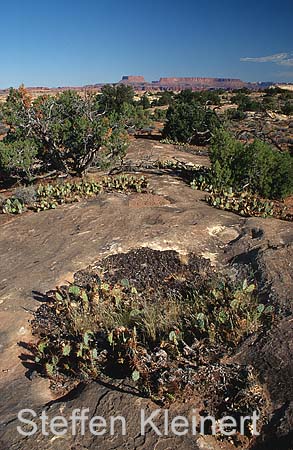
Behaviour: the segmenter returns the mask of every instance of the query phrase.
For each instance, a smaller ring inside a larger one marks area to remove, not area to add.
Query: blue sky
[[[171,0],[143,1],[126,0],[122,1],[106,0],[53,0],[49,1],[35,0],[12,0],[1,2],[1,14],[0,37],[1,47],[0,70],[0,88],[24,84],[28,86],[56,86],[89,84],[99,82],[116,82],[125,74],[142,74],[148,80],[155,80],[162,76],[201,76],[234,77],[249,81],[280,81],[293,82],[293,1],[251,0],[242,1],[234,0],[187,0],[175,1]]]

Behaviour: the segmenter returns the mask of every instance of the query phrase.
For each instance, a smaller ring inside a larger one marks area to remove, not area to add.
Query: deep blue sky
[[[175,1],[171,0],[143,1],[126,0],[122,1],[106,0],[53,0],[49,1],[35,0],[11,0],[1,2],[0,40],[1,44],[0,73],[0,88],[18,85],[23,82],[26,86],[53,86],[89,84],[99,82],[116,82],[125,74],[142,74],[148,80],[155,80],[162,76],[197,76],[238,77],[248,81],[293,81],[293,0],[245,0],[187,0]],[[270,62],[240,61],[240,58],[253,58],[266,57],[281,53],[285,55],[269,58]]]

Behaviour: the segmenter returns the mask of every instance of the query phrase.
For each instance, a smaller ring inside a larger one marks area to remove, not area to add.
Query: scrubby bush
[[[216,105],[220,105],[221,99],[218,91],[192,91],[191,89],[187,89],[182,91],[177,95],[176,100],[177,102],[181,102],[186,103],[194,102],[198,103],[202,105],[211,104]]]
[[[33,206],[33,205],[37,199],[37,189],[35,186],[31,185],[29,186],[21,187],[17,188],[13,194],[13,197],[17,199],[25,205],[29,207]]]
[[[240,142],[233,138],[231,134],[223,130],[217,130],[214,135],[211,147],[211,152],[210,156],[212,167],[214,182],[221,187],[233,186],[237,183],[235,178],[238,173],[238,171],[236,175],[235,168],[235,161],[239,160],[239,156],[241,153],[242,145]]]
[[[29,179],[37,161],[41,162],[42,170],[51,169],[66,172],[76,172],[81,175],[94,163],[99,154],[103,151],[108,159],[114,160],[124,155],[128,141],[125,122],[121,116],[121,111],[125,103],[123,96],[119,89],[117,108],[120,112],[100,112],[101,105],[98,96],[89,94],[83,97],[72,91],[68,91],[56,96],[42,96],[33,101],[22,87],[18,90],[12,89],[2,109],[1,115],[9,130],[1,145],[0,154],[1,168],[11,175],[24,173]]]
[[[126,130],[132,129],[136,131],[149,126],[151,122],[150,116],[150,112],[148,110],[144,109],[142,105],[138,105],[124,104],[121,110],[120,119],[123,123]]]
[[[38,151],[37,146],[33,140],[29,139],[20,139],[13,142],[0,141],[0,169],[8,174],[12,176],[18,176],[22,178],[30,179],[32,175],[34,166],[35,165]]]
[[[178,100],[171,106],[169,108],[166,115],[166,123],[163,132],[163,137],[171,139],[180,142],[194,143],[198,145],[203,145],[209,142],[213,130],[219,125],[219,121],[214,112],[193,101],[189,103],[185,101]]]
[[[141,98],[139,102],[139,106],[140,105],[144,108],[142,109],[147,109],[151,107],[151,104],[147,94],[144,94]]]
[[[282,106],[281,111],[283,114],[288,115],[292,115],[293,113],[293,101],[288,101],[290,100],[286,101],[284,105]]]
[[[280,89],[280,98],[284,101],[293,100],[293,92],[289,90]]]
[[[245,185],[251,192],[256,193],[263,197],[270,198],[284,198],[293,192],[293,161],[291,157],[288,153],[281,153],[274,150],[266,143],[256,140],[246,146],[234,138],[227,132],[222,129],[216,131],[214,135],[211,147],[211,157],[213,176],[217,185],[225,188],[230,186],[238,190],[242,190]]]
[[[132,87],[124,84],[121,84],[116,86],[112,85],[104,85],[101,90],[101,94],[99,98],[99,102],[101,111],[114,112],[120,112],[125,104],[133,104],[134,100],[134,91]]]
[[[274,111],[278,109],[278,103],[275,96],[269,95],[268,94],[263,98],[262,105],[264,110],[269,110]]]
[[[238,121],[242,120],[246,118],[246,113],[238,108],[237,109],[231,108],[232,109],[228,109],[226,114],[228,119],[231,120]]]
[[[153,113],[152,115],[152,119],[155,121],[164,121],[166,118],[167,110],[163,109],[156,108]]]
[[[174,93],[170,91],[164,91],[158,94],[159,95],[158,99],[153,100],[152,105],[153,106],[161,106],[170,105],[172,102],[173,101]]]
[[[240,92],[231,98],[231,102],[237,104],[240,111],[261,111],[262,109],[262,105],[260,102],[253,100],[250,96]]]

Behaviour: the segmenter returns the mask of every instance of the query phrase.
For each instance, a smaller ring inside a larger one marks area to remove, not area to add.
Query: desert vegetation
[[[278,128],[279,120],[290,123],[291,96],[278,90],[252,94],[246,91],[164,92],[154,95],[147,93],[139,96],[127,84],[103,87],[100,93],[77,93],[70,90],[53,96],[39,96],[33,100],[24,87],[11,90],[0,111],[3,132],[0,149],[1,187],[0,211],[6,215],[52,210],[62,205],[93,199],[99,195],[115,192],[115,200],[128,194],[141,200],[133,205],[140,208],[145,198],[161,203],[161,194],[154,199],[151,177],[163,174],[174,175],[193,189],[205,192],[195,193],[185,185],[192,198],[198,194],[212,207],[232,212],[244,217],[272,217],[292,221],[292,209],[285,203],[293,193],[293,163],[289,140],[290,128]],[[82,383],[93,381],[114,387],[118,380],[132,392],[167,407],[191,398],[206,398],[206,405],[217,420],[224,415],[232,415],[236,419],[255,410],[262,415],[261,427],[268,422],[269,403],[258,375],[250,366],[237,364],[234,359],[240,347],[251,338],[264,335],[271,330],[279,313],[271,297],[264,294],[253,266],[241,271],[237,265],[229,264],[219,270],[201,256],[189,253],[184,260],[174,251],[159,251],[143,248],[99,260],[97,264],[74,274],[74,281],[47,292],[31,323],[34,341],[27,346],[34,369],[42,376],[50,379],[52,389],[62,394]],[[205,165],[173,159],[162,159],[157,155],[144,161],[127,159],[128,146],[150,138],[153,149],[183,152],[187,155],[205,155]],[[243,445],[238,433],[228,441],[236,446]],[[244,438],[249,443],[252,437],[248,421]],[[287,139],[284,143],[275,133],[275,127]]]
[[[59,205],[76,202],[83,198],[89,198],[97,195],[100,193],[114,191],[127,193],[128,192],[146,192],[148,187],[147,180],[142,176],[140,177],[123,175],[111,177],[104,177],[97,181],[86,180],[75,182],[67,182],[39,185],[35,188],[31,186],[17,189],[14,195],[2,201],[1,207],[3,213],[19,214],[29,209],[38,212],[50,209],[54,209]]]
[[[133,91],[123,86],[116,88],[109,87],[104,88],[100,96],[88,94],[83,97],[72,91],[67,91],[56,96],[41,96],[33,101],[27,91],[22,86],[19,90],[11,89],[7,99],[1,110],[1,118],[8,128],[8,132],[0,144],[0,165],[1,169],[7,177],[15,177],[29,181],[33,180],[35,176],[54,171],[83,175],[91,165],[103,166],[112,164],[124,156],[128,145],[128,128],[139,128],[147,122],[147,117],[142,106],[135,106],[133,99]]]
[[[211,163],[211,169],[194,171],[195,176],[192,182],[192,187],[206,190],[212,193],[207,199],[208,203],[216,207],[233,211],[245,215],[275,216],[290,219],[285,207],[281,212],[279,207],[275,210],[274,203],[263,199],[281,200],[293,194],[293,163],[289,148],[284,152],[273,138],[270,131],[256,130],[253,139],[243,140],[243,131],[236,133],[229,121],[240,121],[245,118],[247,111],[261,111],[266,115],[268,108],[277,104],[276,95],[278,95],[279,103],[287,99],[288,95],[274,93],[271,98],[268,92],[261,102],[256,102],[245,92],[238,92],[231,98],[231,102],[239,104],[237,109],[228,109],[226,116],[217,113],[218,107],[210,104],[220,105],[220,98],[218,92],[210,95],[184,91],[178,95],[167,111],[165,127],[163,133],[165,138],[162,142],[184,145],[193,144],[204,146],[209,145],[209,152]],[[254,120],[258,123],[259,117]]]
[[[220,397],[231,388],[231,399],[214,403],[215,417],[220,418],[223,413],[232,413],[237,418],[239,414],[247,413],[252,407],[265,413],[265,402],[252,393],[258,384],[257,378],[248,370],[233,364],[227,366],[220,362],[224,354],[232,355],[240,343],[250,334],[269,328],[274,318],[274,306],[259,301],[256,285],[246,279],[236,281],[227,274],[217,274],[206,261],[190,254],[188,263],[182,264],[174,251],[161,252],[148,249],[143,249],[125,254],[109,257],[99,263],[99,269],[90,269],[77,273],[73,284],[60,287],[49,293],[46,302],[37,310],[32,325],[38,342],[31,347],[39,372],[50,379],[55,389],[69,382],[95,380],[113,383],[116,378],[132,380],[133,389],[163,406],[200,391],[204,378],[206,389],[213,389],[216,396]],[[142,273],[136,272],[136,265],[144,261]],[[245,433],[250,437],[249,426]],[[130,278],[122,278],[126,273]],[[208,374],[215,376],[208,379]]]
[[[290,215],[280,203],[275,207],[274,201],[281,201],[293,193],[293,166],[290,148],[282,149],[262,118],[273,109],[280,112],[292,104],[292,93],[276,89],[268,89],[263,95],[251,96],[247,90],[240,90],[230,94],[219,91],[194,92],[187,90],[179,93],[163,92],[154,100],[146,93],[137,100],[133,89],[126,85],[105,85],[99,95],[87,93],[83,96],[69,90],[56,96],[40,96],[33,101],[24,87],[12,89],[1,109],[1,118],[8,132],[0,142],[0,163],[3,179],[18,180],[26,184],[32,184],[40,178],[57,174],[84,176],[90,168],[105,169],[121,165],[125,156],[131,135],[138,134],[147,127],[149,131],[155,128],[152,123],[163,123],[161,143],[172,143],[186,149],[190,146],[205,147],[210,155],[211,167],[194,171],[191,187],[211,192],[207,199],[210,205],[247,215],[275,216],[290,219]],[[63,202],[59,197],[42,199],[42,207],[38,199],[27,204],[18,196],[14,194],[2,202],[2,211],[16,213],[24,211],[28,207],[38,210],[54,207]],[[250,118],[254,125],[254,131],[246,126],[247,114],[261,114]],[[58,190],[66,192],[66,201],[77,197],[68,193],[68,182]],[[238,106],[221,112],[221,104],[227,104],[228,98],[230,103]],[[96,192],[101,190],[100,186],[96,188]]]

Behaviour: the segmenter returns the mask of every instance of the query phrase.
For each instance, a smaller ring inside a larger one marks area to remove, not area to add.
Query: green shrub
[[[120,120],[123,125],[126,129],[131,129],[135,131],[141,130],[143,128],[148,127],[151,123],[150,117],[150,113],[148,110],[144,109],[142,105],[124,104],[121,110],[120,115],[120,119],[116,116],[116,120]]]
[[[236,183],[236,176],[240,174],[235,172],[235,161],[239,159],[239,155],[241,154],[242,146],[240,142],[233,138],[231,134],[222,129],[220,129],[215,131],[212,141],[210,159],[211,159],[214,182],[218,187],[233,187]]]
[[[0,141],[0,168],[5,172],[13,176],[18,176],[30,179],[32,175],[34,166],[37,161],[37,154],[38,152],[37,147],[34,141],[27,139],[23,140],[17,140],[13,142],[8,142]]]
[[[149,98],[147,94],[144,94],[141,98],[139,102],[139,105],[143,107],[143,109],[147,109],[151,107],[151,104]]]
[[[163,109],[156,108],[153,113],[152,115],[152,119],[155,121],[164,121],[166,118],[167,110]]]
[[[271,188],[271,198],[279,198],[283,199],[292,194],[293,192],[293,160],[292,156],[288,153],[278,153],[275,155],[276,161],[273,176]]]
[[[236,104],[238,105],[238,109],[242,111],[253,111],[257,112],[262,110],[262,104],[257,101],[253,100],[250,96],[240,92],[231,98],[231,102]]]
[[[287,153],[281,153],[274,150],[266,143],[256,140],[246,146],[234,138],[227,132],[222,129],[214,133],[213,141],[211,147],[211,157],[213,177],[218,188],[226,188],[231,187],[235,190],[242,190],[244,186],[252,192],[266,198],[284,198],[293,192],[293,161],[291,156]]]
[[[89,94],[83,97],[72,91],[67,91],[55,96],[41,96],[32,102],[25,90],[22,88],[18,90],[12,89],[2,109],[3,122],[10,128],[1,146],[1,164],[11,176],[22,171],[29,175],[34,164],[34,159],[37,155],[41,163],[41,170],[53,169],[58,171],[82,174],[97,160],[100,153],[105,151],[108,159],[124,156],[128,141],[125,122],[121,116],[121,111],[130,100],[131,94],[127,89],[116,89],[116,96],[117,108],[100,112],[101,106],[99,96]],[[109,95],[112,100],[111,91]]]
[[[277,110],[278,106],[278,103],[275,97],[271,95],[265,95],[262,102],[263,108],[265,110],[269,110],[273,111]]]
[[[271,149],[269,145],[261,141],[257,140],[247,146],[241,145],[241,151],[235,163],[235,171],[239,175],[237,179],[237,186],[240,187],[241,183],[247,184],[249,189],[253,192],[255,192],[264,197],[269,198],[273,197],[272,189],[273,177],[275,176],[274,169],[275,171],[277,153]]]
[[[134,100],[134,91],[132,87],[124,84],[121,84],[116,86],[112,85],[105,85],[102,87],[101,94],[98,99],[100,107],[101,112],[107,111],[107,113],[116,112],[120,113],[125,104],[133,104]]]
[[[159,106],[170,105],[172,102],[174,95],[174,93],[170,91],[164,91],[158,94],[158,99],[153,100],[152,105],[153,106]]]
[[[193,102],[198,103],[202,105],[211,104],[216,105],[220,105],[221,101],[219,94],[219,91],[208,91],[210,90],[202,91],[195,91],[195,92],[190,89],[187,89],[182,91],[178,94],[176,98],[176,102],[190,103]]]
[[[286,101],[284,105],[282,106],[281,111],[283,114],[288,115],[292,115],[293,113],[293,102],[292,100],[290,101]]]
[[[245,112],[238,108],[236,109],[232,108],[228,110],[227,111],[227,118],[231,120],[239,121],[245,119],[246,117],[246,116]]]
[[[166,116],[166,121],[162,137],[171,139],[175,141],[181,142],[194,143],[198,145],[203,145],[209,142],[212,132],[215,127],[219,126],[219,120],[213,111],[208,110],[198,103],[193,102],[189,103],[178,101],[169,107]]]

